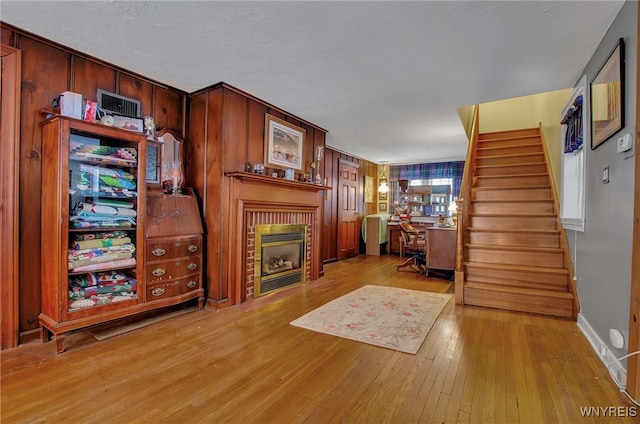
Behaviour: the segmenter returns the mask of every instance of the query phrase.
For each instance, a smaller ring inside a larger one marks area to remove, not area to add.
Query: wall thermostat
[[[632,148],[633,138],[631,134],[627,134],[617,139],[617,153],[620,153],[625,152],[631,149]]]

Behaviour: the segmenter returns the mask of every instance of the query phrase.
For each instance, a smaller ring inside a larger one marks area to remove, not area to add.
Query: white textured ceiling
[[[412,163],[464,159],[467,140],[457,112],[458,107],[572,87],[622,6],[623,1],[375,1],[226,2],[210,1],[96,1],[39,1],[0,1],[0,19],[12,25],[177,88],[189,92],[223,81],[328,130],[327,145],[377,163]]]

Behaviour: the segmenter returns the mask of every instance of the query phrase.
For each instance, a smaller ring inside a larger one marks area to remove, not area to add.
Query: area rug
[[[412,354],[417,353],[425,338],[452,295],[373,285],[367,285],[346,295],[340,297],[291,322],[294,326]]]

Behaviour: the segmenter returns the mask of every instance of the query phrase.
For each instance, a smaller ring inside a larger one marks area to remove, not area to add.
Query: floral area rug
[[[444,294],[373,285],[367,285],[346,295],[340,297],[291,322],[291,325],[319,332],[396,350],[407,353],[416,354],[435,321],[452,296]]]

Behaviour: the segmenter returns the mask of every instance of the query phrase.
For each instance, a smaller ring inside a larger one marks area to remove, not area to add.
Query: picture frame
[[[114,121],[113,126],[117,128],[123,129],[135,132],[142,133],[144,132],[144,120],[141,118],[132,117],[117,115],[113,115]]]
[[[374,201],[374,181],[373,177],[365,175],[364,178],[364,202],[367,203],[373,203]]]
[[[590,85],[591,121],[591,150],[595,149],[624,127],[624,104],[625,100],[624,79],[624,39],[620,38],[608,56],[605,62],[596,74]]]
[[[291,168],[302,172],[304,161],[303,155],[306,136],[306,130],[277,117],[267,113],[265,116],[265,166],[283,169]]]
[[[386,192],[379,192],[378,195],[379,200],[382,201],[386,201],[388,198],[388,193]]]
[[[379,203],[378,208],[378,210],[382,212],[386,212],[387,210],[387,203]]]

